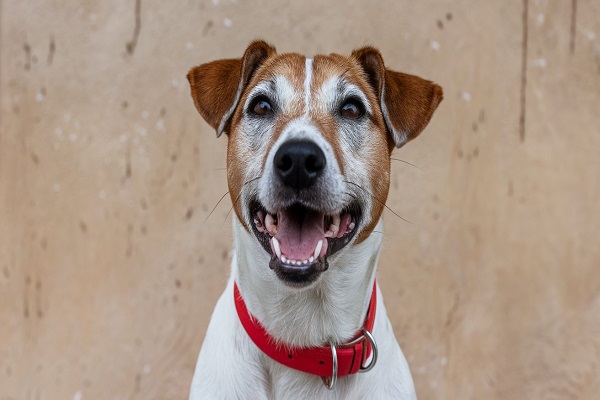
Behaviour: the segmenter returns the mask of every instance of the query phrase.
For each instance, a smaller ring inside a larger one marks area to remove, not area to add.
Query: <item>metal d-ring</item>
[[[372,356],[371,361],[368,366],[364,367],[361,364],[359,371],[360,372],[362,373],[370,371],[375,365],[377,361],[378,355],[378,349],[374,339],[372,335],[367,329],[363,327],[362,330],[364,335],[370,343],[371,344],[372,352]],[[364,352],[366,355],[366,346]]]
[[[337,352],[335,347],[333,343],[330,343],[332,354],[332,373],[331,377],[322,377],[323,382],[327,389],[332,390],[336,384],[338,372],[338,367]]]

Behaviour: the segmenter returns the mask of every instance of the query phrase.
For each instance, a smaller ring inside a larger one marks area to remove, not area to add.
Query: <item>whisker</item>
[[[227,169],[228,168],[225,167],[221,168],[213,168],[214,171],[223,171]]]
[[[213,213],[226,196],[231,192],[229,191],[227,191],[219,200],[207,216],[203,221],[202,223],[204,224]],[[260,175],[259,177],[252,179],[242,185],[242,188],[247,184],[252,182],[260,178]]]
[[[223,219],[223,224],[225,223],[231,212],[234,208],[237,203],[241,197],[242,192],[240,190],[240,193],[236,198],[232,206],[229,210],[224,220]]]
[[[352,198],[356,200],[357,198],[357,196],[352,193],[348,192],[344,192],[345,195],[347,195]]]
[[[372,198],[378,202],[387,209],[394,214],[394,215],[408,223],[412,224],[412,222],[402,217],[393,210],[383,202],[372,194],[370,192],[359,185],[353,182],[348,181],[344,181],[344,182],[355,186],[362,190],[366,193],[370,195]]]
[[[259,176],[257,177],[252,179],[248,181],[243,184],[240,190],[240,192],[233,203],[232,207],[229,210],[223,222],[223,224],[225,223],[231,212],[234,208],[239,200],[240,200],[243,190],[244,187],[249,184],[261,178],[261,176]]]
[[[423,171],[423,169],[411,163],[401,159],[393,158],[389,158],[392,160],[401,162],[407,164],[416,168],[422,171]]]
[[[202,223],[204,224],[212,214],[218,206],[223,199],[231,192],[227,191],[219,200],[208,215],[203,221]]]

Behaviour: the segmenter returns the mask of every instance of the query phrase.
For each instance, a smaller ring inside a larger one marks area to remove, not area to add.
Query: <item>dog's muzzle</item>
[[[336,185],[342,178],[335,178],[328,165],[326,154],[317,143],[308,139],[291,139],[282,143],[276,150],[270,165],[268,198],[266,203],[261,202],[257,196],[250,203],[250,213],[254,234],[267,252],[271,255],[270,267],[275,271],[278,277],[291,286],[305,286],[316,280],[320,273],[328,269],[327,258],[347,245],[354,236],[361,214],[361,207],[353,197]]]

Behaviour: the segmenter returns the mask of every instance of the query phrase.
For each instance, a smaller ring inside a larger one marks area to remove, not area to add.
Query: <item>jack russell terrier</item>
[[[230,280],[213,313],[197,363],[189,399],[413,399],[417,398],[407,362],[396,340],[375,277],[382,236],[381,218],[390,186],[390,157],[392,150],[414,138],[424,129],[444,95],[440,86],[418,77],[386,69],[381,54],[372,46],[355,50],[349,57],[333,54],[307,58],[298,54],[277,54],[275,48],[260,40],[250,44],[242,58],[218,60],[192,68],[188,75],[193,101],[201,116],[216,130],[217,136],[227,133],[227,178],[233,209],[234,249]]]

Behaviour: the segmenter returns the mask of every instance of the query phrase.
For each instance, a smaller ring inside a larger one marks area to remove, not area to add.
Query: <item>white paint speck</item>
[[[45,99],[45,95],[41,92],[38,92],[35,97],[36,102],[41,102]]]
[[[54,132],[57,137],[61,139],[65,138],[64,137],[62,128],[58,127],[59,128],[55,128],[55,132]]]
[[[61,187],[59,183],[54,183],[56,184],[53,184],[52,188],[53,192],[58,193],[60,191]]]
[[[547,62],[545,58],[538,58],[533,61],[534,66],[540,68],[544,68],[547,66]]]
[[[147,134],[147,129],[145,127],[139,126],[136,129],[137,132],[140,136],[145,137]]]
[[[125,134],[121,134],[119,138],[119,139],[121,143],[125,143],[128,139],[127,135]]]
[[[70,113],[66,113],[63,117],[63,121],[66,123],[69,123],[71,121],[72,117]]]
[[[73,396],[73,400],[82,400],[83,398],[81,391],[77,391]]]
[[[144,110],[141,115],[142,115],[142,118],[147,119],[149,115],[148,111],[146,111]]]
[[[163,119],[158,119],[155,125],[155,129],[160,130],[158,131],[163,131],[165,130],[165,126],[164,121]]]
[[[592,41],[596,39],[596,33],[588,30],[585,34],[588,40]]]
[[[105,199],[107,195],[106,196],[106,192],[104,190],[100,190],[98,194],[98,197],[103,200],[104,199]]]
[[[436,389],[438,386],[438,381],[436,380],[431,380],[430,382],[430,386],[432,389]]]
[[[145,374],[149,374],[151,370],[151,366],[149,364],[145,364],[143,368],[144,375]]]
[[[20,99],[21,99],[20,95],[16,94],[12,96],[12,99],[14,103],[19,103]]]
[[[219,0],[212,0],[213,5],[215,5],[215,6],[219,4]]]
[[[443,368],[444,367],[448,364],[448,359],[446,357],[442,357],[440,360],[440,364]]]
[[[229,28],[231,27],[233,23],[231,19],[227,18],[224,18],[223,23],[225,27]]]
[[[76,142],[78,138],[78,135],[76,133],[72,133],[68,135],[68,137],[69,141],[74,142]]]
[[[173,79],[172,82],[171,81],[173,87],[176,88],[179,86],[179,82],[178,79]]]
[[[431,42],[430,40],[430,48],[435,51],[439,51],[441,47],[440,43],[436,41],[432,40]]]
[[[544,92],[537,88],[536,87],[533,91],[533,93],[536,99],[541,101],[544,97]]]
[[[187,42],[186,45],[186,49],[188,50],[192,50],[194,48],[194,44],[191,42]]]
[[[93,14],[90,14],[90,19],[92,22],[96,22],[97,20],[97,15],[95,13],[91,13]]]
[[[541,13],[536,16],[536,21],[538,25],[542,25],[545,21],[545,15],[542,13]]]
[[[427,372],[427,368],[424,366],[420,366],[422,367],[417,368],[416,372],[421,375],[426,373]]]
[[[470,102],[472,99],[472,97],[470,93],[465,91],[463,91],[461,95],[463,101],[468,102]]]

